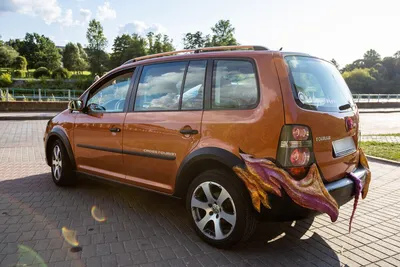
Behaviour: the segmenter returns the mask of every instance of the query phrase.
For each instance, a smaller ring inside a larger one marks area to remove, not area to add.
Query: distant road
[[[360,122],[362,135],[371,134],[381,134],[396,133],[400,133],[400,113],[396,112],[397,113],[360,113]]]

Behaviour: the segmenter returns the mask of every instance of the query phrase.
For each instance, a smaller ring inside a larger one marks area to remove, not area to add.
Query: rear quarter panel
[[[196,149],[207,147],[219,147],[239,156],[239,149],[246,153],[251,154],[258,158],[263,157],[276,158],[277,146],[280,134],[281,128],[284,123],[284,115],[283,104],[279,81],[271,53],[254,53],[253,57],[258,75],[258,79],[260,94],[260,100],[257,108],[246,110],[205,110],[203,114],[202,126],[201,131],[202,137]]]

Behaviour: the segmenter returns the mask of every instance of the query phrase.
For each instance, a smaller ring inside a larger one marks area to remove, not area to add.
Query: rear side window
[[[166,63],[150,65],[144,67],[141,76],[138,87],[135,104],[135,111],[144,111],[167,110],[179,110],[179,102],[183,78],[187,63],[185,62],[172,62],[170,63]]]
[[[250,61],[240,60],[215,60],[213,70],[212,95],[212,109],[247,109],[255,107],[258,101],[258,89],[256,80],[256,76],[253,65]]]

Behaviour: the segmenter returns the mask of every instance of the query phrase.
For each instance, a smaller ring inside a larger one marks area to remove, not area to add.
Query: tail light
[[[305,173],[308,167],[314,162],[313,145],[311,132],[309,127],[301,125],[285,125],[282,129],[280,139],[277,155],[277,160],[280,165],[290,172],[293,176],[297,178]]]

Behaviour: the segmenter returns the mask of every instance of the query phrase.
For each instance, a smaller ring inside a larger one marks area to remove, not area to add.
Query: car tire
[[[72,168],[72,164],[65,147],[61,140],[57,139],[52,145],[51,150],[51,170],[53,181],[57,186],[61,186],[74,185],[76,182],[76,176]]]
[[[202,173],[195,178],[190,185],[186,199],[186,206],[188,210],[191,221],[196,232],[203,240],[213,246],[226,249],[231,247],[250,238],[256,229],[257,221],[254,211],[251,205],[249,194],[245,186],[234,173],[221,169],[209,170]]]

